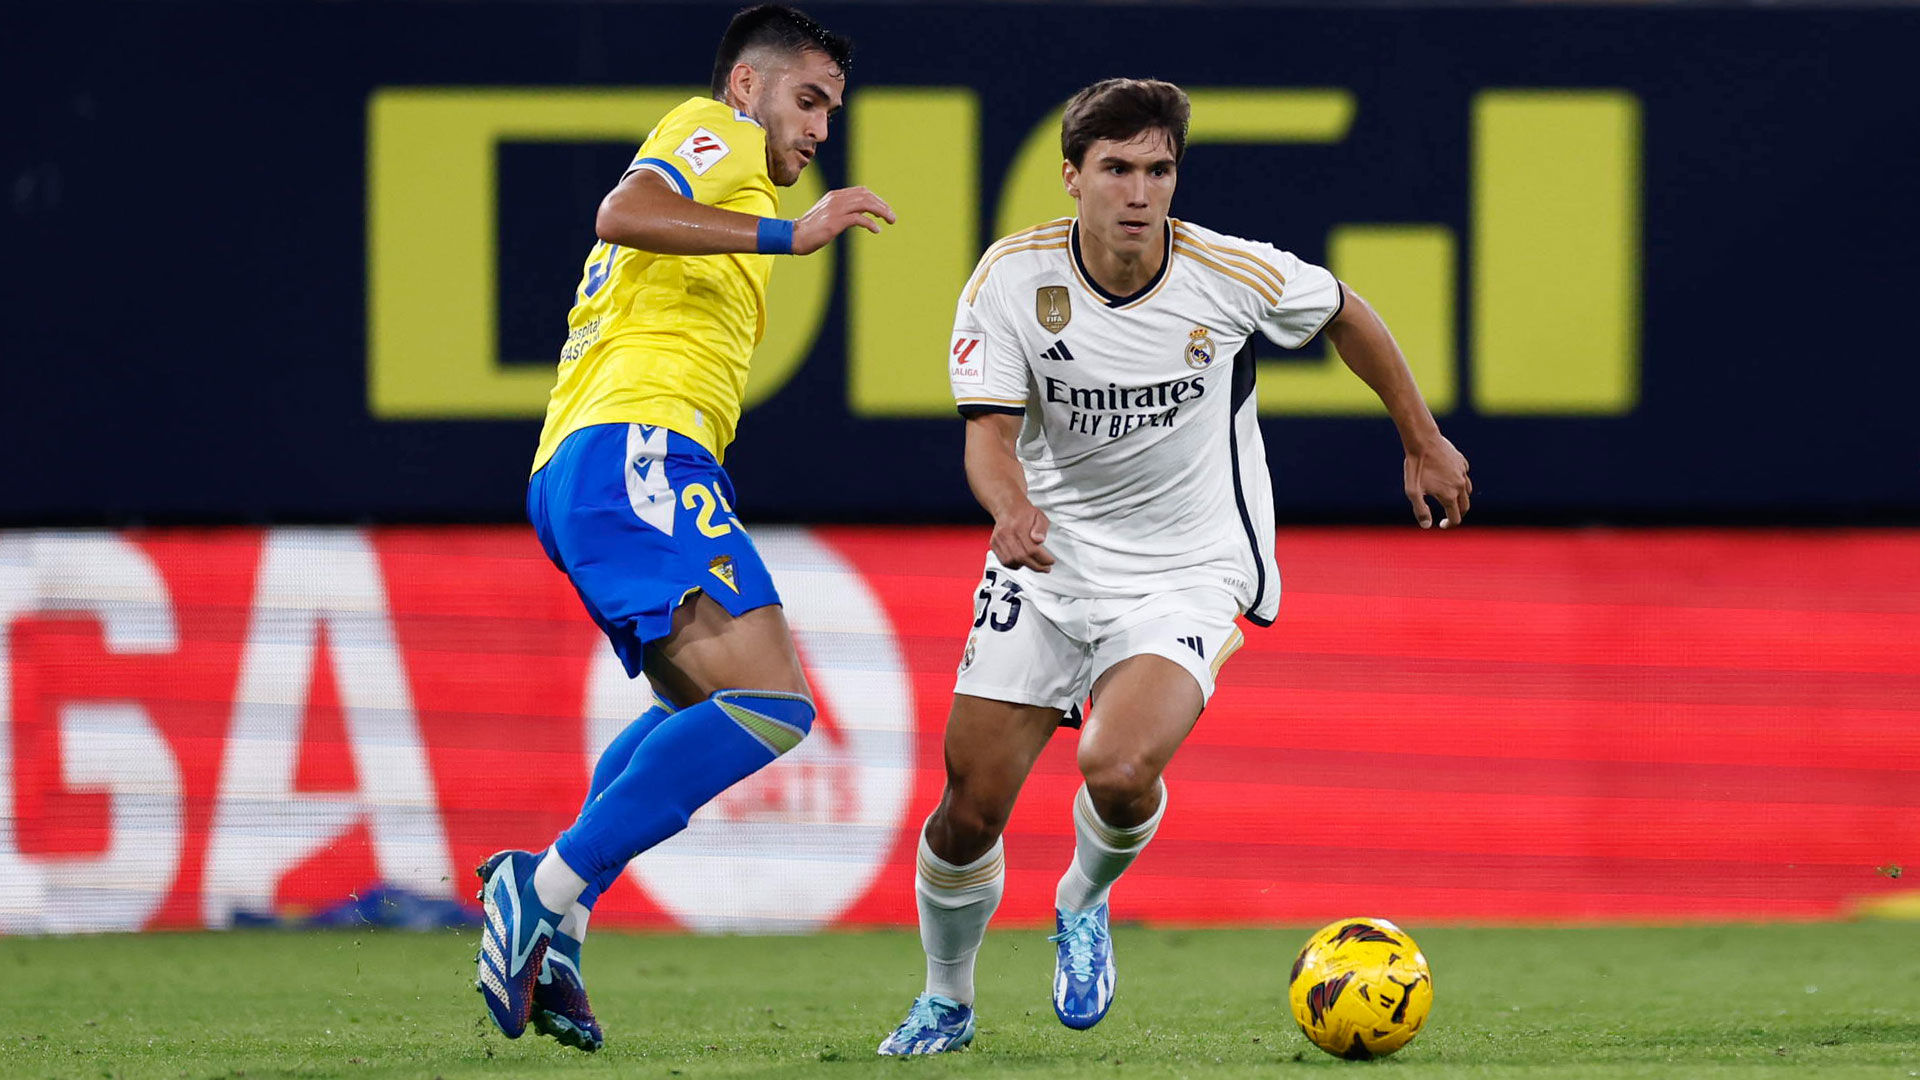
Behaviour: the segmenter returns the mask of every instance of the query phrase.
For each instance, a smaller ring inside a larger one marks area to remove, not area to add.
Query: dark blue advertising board
[[[970,520],[944,363],[955,295],[993,237],[1072,210],[1059,187],[1058,116],[1076,88],[1116,73],[1169,78],[1191,91],[1195,116],[1174,213],[1327,264],[1383,311],[1448,432],[1474,462],[1477,510],[1490,520],[1876,521],[1920,517],[1919,370],[1906,321],[1920,236],[1919,12],[1744,9],[1446,9],[820,4],[810,10],[859,42],[845,110],[815,166],[782,204],[796,215],[827,187],[866,183],[899,209],[899,225],[775,267],[769,325],[729,465],[747,520]],[[656,118],[704,84],[728,9],[698,4],[378,3],[12,3],[0,17],[0,175],[7,181],[0,223],[0,412],[6,423],[0,522],[515,519],[596,205]],[[1375,402],[1322,343],[1295,356],[1262,343],[1258,388],[1282,520],[1382,520],[1402,514],[1397,439]]]

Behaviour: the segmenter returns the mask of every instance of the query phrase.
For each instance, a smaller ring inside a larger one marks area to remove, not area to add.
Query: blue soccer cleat
[[[562,1044],[590,1053],[600,1049],[604,1041],[603,1032],[590,1006],[579,965],[578,944],[563,935],[556,934],[546,956],[534,993],[534,1008],[531,1023],[539,1033],[552,1037]]]
[[[1085,1030],[1100,1022],[1108,1012],[1114,995],[1116,973],[1108,924],[1108,905],[1103,903],[1095,907],[1077,911],[1055,910],[1058,933],[1048,938],[1058,945],[1053,998],[1056,1013],[1061,1022],[1072,1029]]]
[[[487,860],[491,867],[480,893],[484,917],[482,947],[478,955],[476,988],[481,992],[493,1021],[509,1039],[523,1035],[533,1011],[533,997],[552,937],[561,918],[541,905],[531,883],[540,855],[525,851],[506,851]]]
[[[923,1055],[962,1050],[972,1042],[975,1032],[973,1008],[941,995],[923,994],[916,998],[906,1018],[878,1047],[878,1053],[884,1056]]]
[[[553,1037],[562,1044],[592,1053],[604,1046],[604,1034],[590,1006],[580,968],[579,944],[556,932],[545,956],[533,994],[533,1006],[530,1023],[538,1033]],[[512,855],[533,853],[504,850],[489,857],[475,872],[484,887],[499,867]]]

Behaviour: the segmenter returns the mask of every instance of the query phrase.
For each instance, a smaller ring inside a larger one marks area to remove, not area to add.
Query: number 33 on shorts
[[[1068,713],[1085,700],[1097,678],[1113,665],[1133,656],[1156,655],[1172,661],[1192,674],[1204,699],[1212,694],[1218,669],[1244,641],[1235,621],[1240,613],[1237,597],[1226,588],[1202,584],[1137,596],[1083,597],[1055,594],[1036,582],[1023,585],[991,556],[974,598],[973,620],[956,682],[956,692],[982,698],[1056,708]]]
[[[1004,567],[989,565],[975,594],[974,617],[959,670],[955,691],[977,697],[1070,710],[1085,696],[1088,659],[1085,649],[1061,629]],[[1070,608],[1077,601],[1063,601]]]
[[[1013,629],[1017,623],[1022,606],[1020,585],[1009,577],[1002,578],[999,571],[990,568],[986,570],[975,600],[975,617],[972,625],[976,629],[986,626],[994,631],[1005,632]],[[997,586],[999,596],[993,595]]]

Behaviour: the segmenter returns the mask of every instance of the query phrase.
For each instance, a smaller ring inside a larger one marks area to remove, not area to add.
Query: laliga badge
[[[982,347],[985,338],[979,332],[955,331],[950,351],[950,379],[955,385],[985,386],[987,381],[984,367],[985,351]]]
[[[675,151],[675,155],[686,161],[696,175],[704,176],[711,168],[730,153],[730,147],[718,136],[704,127],[696,127],[695,131],[685,139]]]

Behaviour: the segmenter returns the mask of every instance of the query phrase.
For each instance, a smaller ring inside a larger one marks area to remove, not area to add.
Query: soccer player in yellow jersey
[[[798,220],[778,219],[774,187],[793,184],[821,146],[842,100],[851,44],[795,9],[765,4],[735,15],[717,51],[710,98],[692,98],[661,119],[596,215],[597,237],[579,284],[528,492],[528,513],[548,557],[565,572],[632,677],[647,676],[658,700],[602,754],[580,817],[544,852],[498,852],[480,868],[485,919],[477,982],[494,1021],[510,1039],[532,1026],[568,1045],[594,1051],[603,1040],[581,981],[580,952],[591,907],[632,858],[680,831],[697,808],[798,744],[811,728],[815,709],[770,575],[732,509],[732,486],[720,463],[739,419],[750,354],[763,333],[768,278],[776,255],[812,253],[854,225],[877,232],[895,217],[885,202],[861,187],[832,191]]]

